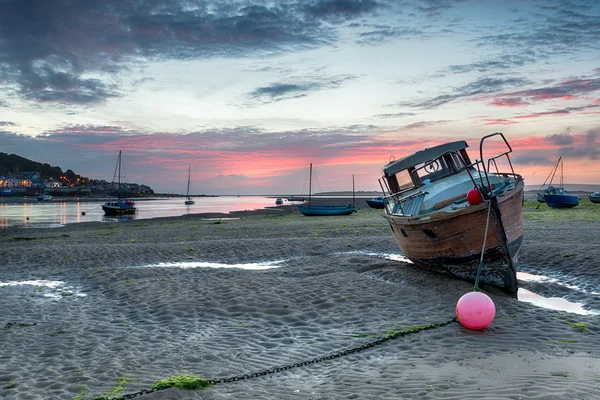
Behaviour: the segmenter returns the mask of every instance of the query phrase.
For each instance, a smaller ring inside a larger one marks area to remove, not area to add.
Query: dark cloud
[[[517,68],[536,62],[538,60],[530,54],[503,54],[493,58],[479,61],[467,64],[458,64],[449,66],[441,71],[441,75],[467,73],[472,72],[487,73],[491,71],[497,72],[508,71],[513,71]]]
[[[513,54],[534,54],[536,59],[547,58],[558,55],[573,54],[577,52],[589,52],[589,54],[597,54],[600,50],[600,5],[597,1],[577,0],[549,0],[542,2],[532,2],[531,4],[539,9],[532,15],[536,23],[528,16],[514,20],[509,29],[496,30],[487,35],[480,36],[474,40],[481,45],[512,49]]]
[[[564,133],[550,135],[546,137],[547,140],[553,144],[560,146],[564,146],[571,145],[574,141],[574,140],[569,131]]]
[[[554,154],[550,155],[545,155],[536,150],[526,151],[520,150],[515,156],[511,157],[515,165],[555,165],[556,161]]]
[[[18,125],[14,123],[9,121],[0,121],[0,126],[15,126]]]
[[[106,78],[143,64],[147,60],[186,59],[216,57],[237,57],[255,54],[267,55],[331,43],[336,39],[335,28],[314,18],[306,18],[295,2],[283,1],[270,6],[248,5],[238,2],[213,3],[171,0],[72,1],[58,0],[50,2],[43,0],[1,0],[0,8],[0,84],[16,85],[18,93],[25,99],[37,101],[49,101],[82,104],[98,103],[119,94],[117,87]],[[367,12],[377,3],[344,1],[333,2],[338,8],[322,8],[319,15],[324,20],[329,15],[343,15],[347,18]],[[322,3],[313,3],[315,13]]]
[[[543,112],[532,113],[523,115],[517,115],[512,118],[518,119],[522,119],[537,118],[545,116],[567,115],[576,113],[580,113],[587,110],[592,109],[599,108],[600,105],[587,105],[589,106],[572,107],[568,107],[561,109],[552,110]]]
[[[439,15],[448,10],[454,7],[456,4],[465,2],[465,0],[422,0],[417,3],[417,10],[421,13],[431,16],[435,16]]]
[[[330,22],[338,22],[350,20],[371,13],[381,6],[381,4],[375,1],[369,0],[321,0],[317,1],[314,1],[304,7],[303,9],[308,16],[324,20]]]
[[[550,86],[534,89],[529,89],[502,94],[503,97],[521,97],[531,101],[541,101],[560,98],[566,100],[573,99],[578,96],[590,94],[596,91],[600,90],[600,78],[591,78],[583,79],[573,79],[560,82]]]
[[[334,89],[339,87],[345,82],[357,78],[353,76],[339,76],[337,77],[325,77],[313,78],[314,80],[310,82],[292,83],[276,83],[256,89],[248,94],[251,99],[260,101],[264,103],[273,102],[306,96],[311,92],[327,89]]]
[[[360,33],[358,36],[357,42],[363,44],[378,44],[385,41],[398,38],[411,39],[422,39],[428,37],[436,36],[436,33],[431,31],[427,31],[423,29],[414,27],[406,27],[378,26],[377,28]]]
[[[478,80],[454,89],[450,94],[443,94],[429,99],[418,101],[400,103],[399,105],[417,108],[432,109],[454,101],[497,92],[508,87],[521,86],[529,83],[528,79],[520,78],[482,78]]]

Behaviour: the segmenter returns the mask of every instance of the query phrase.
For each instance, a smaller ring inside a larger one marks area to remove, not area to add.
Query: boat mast
[[[311,196],[312,178],[312,163],[310,163],[309,174],[309,208],[311,205]]]
[[[352,175],[353,191],[353,206],[355,206],[355,187],[354,174]]]
[[[117,194],[117,198],[120,199],[120,184],[121,166],[121,151],[119,151],[118,162],[118,181]]]
[[[186,196],[190,200],[189,195],[190,179],[191,169],[190,165],[188,168],[188,180]]]

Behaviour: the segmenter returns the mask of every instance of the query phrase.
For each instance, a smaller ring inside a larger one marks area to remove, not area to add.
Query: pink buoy
[[[476,205],[481,203],[482,201],[481,195],[477,189],[471,189],[467,194],[467,202],[471,205]]]
[[[466,328],[473,330],[481,330],[485,328],[494,320],[495,314],[495,305],[490,297],[483,293],[474,291],[475,292],[470,292],[462,296],[457,303],[456,310],[456,314],[459,321]]]

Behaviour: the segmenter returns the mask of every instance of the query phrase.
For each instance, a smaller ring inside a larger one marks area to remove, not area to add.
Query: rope
[[[491,200],[487,200],[488,206],[488,210],[487,214],[486,225],[484,233],[483,243],[480,260],[476,276],[474,287],[474,291],[478,291],[478,285],[482,267],[483,265],[483,260],[486,246],[486,242],[488,231],[490,217],[491,205]]]

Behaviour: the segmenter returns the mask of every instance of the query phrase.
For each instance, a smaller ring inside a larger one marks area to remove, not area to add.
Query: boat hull
[[[579,200],[578,196],[574,195],[557,194],[555,195],[548,194],[544,196],[544,200],[547,205],[552,208],[570,208],[575,207],[579,205]]]
[[[299,211],[306,216],[326,216],[345,215],[349,215],[355,212],[355,207],[352,205],[345,206],[298,206]]]
[[[110,216],[127,215],[135,214],[137,208],[133,207],[119,207],[103,205],[102,208],[105,214],[106,215]]]
[[[432,271],[449,275],[473,282],[476,278],[485,236],[485,246],[483,264],[479,281],[480,286],[487,285],[498,288],[505,293],[516,297],[518,287],[516,275],[518,257],[523,239],[523,192],[524,184],[520,180],[515,188],[499,197],[496,210],[492,207],[487,235],[485,230],[488,211],[486,203],[468,207],[461,211],[432,213],[424,216],[403,217],[384,214],[392,229],[396,240],[403,254],[418,267]]]
[[[594,203],[600,203],[600,196],[593,196],[589,195],[588,197],[591,202]]]
[[[384,207],[384,203],[383,199],[379,200],[380,199],[373,199],[369,200],[366,200],[366,201],[369,206],[370,207],[376,209],[383,209]]]

